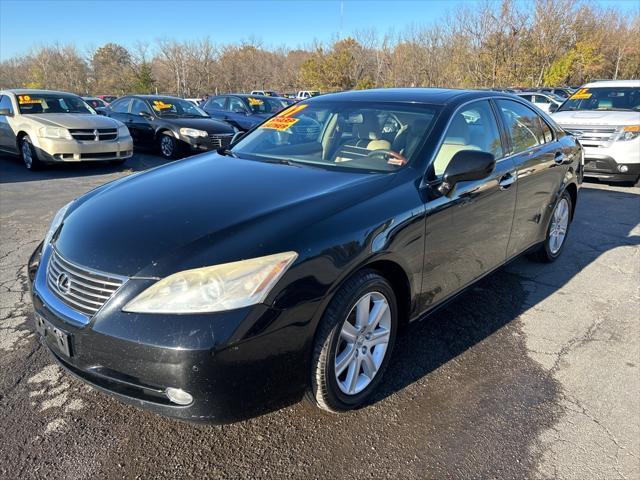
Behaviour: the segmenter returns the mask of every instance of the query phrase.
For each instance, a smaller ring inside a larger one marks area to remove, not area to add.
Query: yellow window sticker
[[[570,98],[570,99],[575,100],[587,99],[591,98],[592,94],[593,93],[589,93],[587,88],[582,88],[575,92]]]
[[[248,99],[250,106],[256,106],[263,105],[264,101],[263,100],[251,97],[248,97]]]
[[[288,129],[300,120],[292,117],[308,106],[305,104],[298,104],[288,108],[276,116],[272,118],[259,127],[262,128],[273,129],[283,131]]]
[[[166,103],[160,100],[154,100],[153,103],[153,108],[156,110],[164,110],[173,108],[173,104]]]
[[[18,103],[21,105],[36,104],[40,104],[42,103],[42,99],[37,98],[33,98],[28,95],[19,95],[18,98]]]

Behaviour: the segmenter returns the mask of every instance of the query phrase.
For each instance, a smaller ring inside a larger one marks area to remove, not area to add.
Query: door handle
[[[565,158],[565,157],[564,153],[560,152],[557,152],[554,157],[554,160],[556,164],[561,164],[564,162]]]
[[[516,176],[509,172],[501,177],[499,181],[499,187],[501,190],[505,190],[509,188],[516,180]]]

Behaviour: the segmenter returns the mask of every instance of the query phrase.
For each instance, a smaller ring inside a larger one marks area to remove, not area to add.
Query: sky
[[[57,42],[62,44],[73,43],[83,52],[110,42],[116,42],[128,47],[140,41],[152,44],[158,39],[193,40],[209,37],[213,42],[235,43],[252,38],[260,41],[264,47],[286,47],[293,48],[306,46],[315,40],[324,41],[359,30],[374,28],[381,34],[391,31],[398,33],[410,24],[427,25],[432,24],[463,5],[473,7],[475,0],[392,0],[380,1],[362,0],[290,1],[124,0],[99,1],[89,0],[0,0],[0,60],[25,54],[33,47],[50,45]],[[598,4],[631,12],[640,9],[640,0],[593,0]]]

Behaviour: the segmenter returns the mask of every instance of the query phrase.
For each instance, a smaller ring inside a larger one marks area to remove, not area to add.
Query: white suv
[[[578,90],[562,104],[552,117],[564,130],[577,137],[584,148],[585,166],[583,175],[613,181],[639,182],[640,178],[640,80],[624,80],[622,81],[599,81],[586,84]]]

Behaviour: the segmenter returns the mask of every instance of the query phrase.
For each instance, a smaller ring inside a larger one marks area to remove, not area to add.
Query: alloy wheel
[[[554,255],[559,252],[565,240],[569,221],[569,203],[565,198],[561,198],[554,211],[549,232],[549,250]]]
[[[336,381],[340,390],[347,395],[355,395],[364,390],[371,382],[376,375],[386,355],[391,333],[391,312],[387,298],[381,292],[369,292],[361,297],[350,311],[341,328],[340,337],[336,350],[334,368]]]
[[[160,145],[162,154],[166,157],[168,158],[172,156],[173,155],[174,147],[174,143],[172,138],[166,135],[164,135],[161,139]]]

